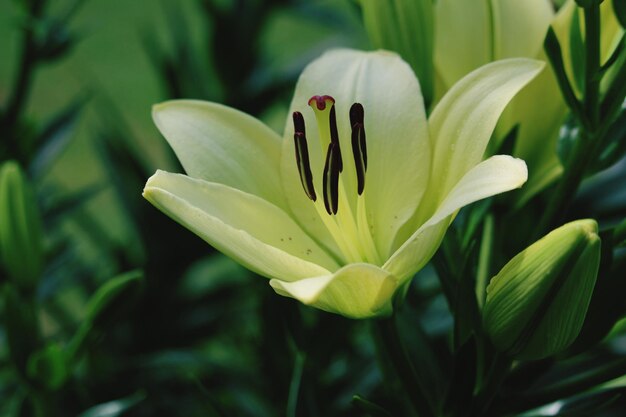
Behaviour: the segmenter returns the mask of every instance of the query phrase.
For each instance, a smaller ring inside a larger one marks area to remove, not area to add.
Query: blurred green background
[[[1,0],[0,5],[0,109],[7,112],[17,91],[23,102],[14,118],[2,121],[0,159],[17,159],[34,189],[44,226],[44,269],[36,288],[16,288],[6,283],[5,326],[0,329],[0,416],[205,416],[350,415],[356,412],[350,404],[354,392],[369,393],[381,380],[365,325],[297,306],[295,302],[277,297],[264,279],[252,275],[158,212],[140,196],[145,181],[157,168],[183,171],[150,119],[152,104],[179,97],[215,100],[254,114],[281,133],[294,84],[304,65],[330,47],[368,47],[357,4],[353,1],[121,0]],[[30,36],[30,46],[43,45],[56,52],[23,63],[22,58]],[[18,78],[29,73],[27,88],[19,90]],[[14,328],[10,317],[21,317]],[[9,281],[0,270],[0,282]]]

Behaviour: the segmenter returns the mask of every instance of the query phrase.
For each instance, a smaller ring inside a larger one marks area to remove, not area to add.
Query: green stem
[[[375,320],[373,323],[377,338],[377,346],[382,352],[381,357],[391,362],[391,367],[405,391],[415,410],[420,417],[436,417],[433,406],[425,395],[414,368],[400,339],[395,321],[395,315],[390,318]]]
[[[287,417],[297,417],[297,407],[300,389],[306,356],[303,352],[298,351],[296,355],[292,377],[290,385],[287,406],[287,411],[286,413]]]
[[[557,226],[561,223],[575,193],[583,179],[586,171],[592,160],[592,157],[595,152],[591,152],[585,144],[594,141],[582,139],[578,141],[574,150],[573,155],[569,162],[566,170],[551,196],[550,201],[539,222],[534,235],[534,240],[538,239],[550,230]]]
[[[511,367],[512,361],[509,357],[497,352],[493,357],[492,363],[484,384],[478,395],[476,400],[477,408],[475,416],[483,416],[487,413],[503,382],[508,375]]]
[[[552,196],[547,208],[544,212],[533,237],[538,238],[561,222],[587,170],[597,153],[597,149],[607,127],[600,127],[600,111],[599,94],[601,74],[600,59],[600,17],[599,4],[595,3],[584,9],[586,34],[585,39],[585,87],[583,101],[584,114],[580,115],[576,114],[581,130],[581,134],[574,150],[572,158],[569,160],[562,178]]]
[[[476,275],[476,295],[479,308],[482,309],[486,298],[486,290],[490,276],[493,249],[494,235],[494,218],[493,214],[488,214],[485,218],[484,223]]]
[[[505,413],[516,413],[528,410],[566,398],[583,392],[604,383],[620,377],[626,374],[626,358],[622,358],[600,367],[581,373],[552,386],[550,386],[538,392],[531,392],[516,398],[512,401],[502,401],[501,408]]]

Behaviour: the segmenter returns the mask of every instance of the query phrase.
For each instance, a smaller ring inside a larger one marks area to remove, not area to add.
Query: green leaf
[[[620,24],[623,28],[626,28],[626,2],[622,0],[612,0],[614,13],[618,20]]]
[[[27,372],[30,377],[39,382],[49,389],[55,391],[62,387],[68,377],[68,370],[64,351],[57,344],[49,344],[44,348],[32,354],[28,361],[27,368]]]
[[[84,96],[75,99],[67,106],[54,115],[43,127],[42,132],[35,138],[34,144],[37,150],[29,164],[28,171],[33,177],[38,178],[48,173],[51,166],[67,147],[75,131],[78,121],[88,97]]]
[[[598,6],[603,0],[575,0],[578,6],[583,8],[594,7]]]
[[[610,127],[603,141],[603,145],[599,156],[592,167],[592,172],[598,172],[606,169],[617,163],[626,153],[626,110],[622,110],[621,113]]]
[[[615,76],[608,87],[607,92],[601,102],[601,111],[602,123],[607,124],[612,123],[622,109],[623,104],[626,97],[626,59],[622,59]],[[622,42],[626,42],[626,39],[622,38]]]
[[[78,417],[116,417],[120,416],[131,408],[145,400],[146,396],[143,392],[138,392],[133,395],[104,403],[94,406],[82,412]]]
[[[374,47],[391,50],[399,53],[405,61],[409,63],[419,79],[427,109],[434,98],[434,67],[433,63],[434,31],[433,0],[360,0],[363,11],[363,17],[365,26]]]
[[[352,404],[356,407],[365,412],[372,417],[392,417],[391,413],[386,410],[382,407],[364,398],[359,395],[354,395],[352,399]]]
[[[68,349],[68,358],[75,359],[95,327],[101,327],[114,321],[122,315],[131,307],[143,285],[143,272],[140,270],[135,270],[123,274],[111,279],[101,286],[91,298],[86,308],[86,316],[70,343]]]
[[[49,207],[45,208],[44,219],[47,225],[56,223],[71,215],[75,211],[82,207],[91,201],[101,193],[109,186],[105,182],[93,185],[84,187],[84,188],[53,202]]]
[[[41,341],[38,322],[35,307],[31,300],[26,299],[20,295],[15,287],[9,283],[5,285],[2,294],[4,303],[2,315],[6,331],[6,337],[11,359],[21,374],[26,375],[27,371],[26,369],[29,356],[39,348]]]
[[[445,410],[445,415],[458,416],[464,410],[470,409],[472,399],[476,383],[477,369],[477,349],[476,338],[472,335],[458,350],[454,357],[452,372],[444,404]]]
[[[115,320],[119,315],[122,307],[128,307],[129,302],[133,301],[141,287],[143,283],[143,272],[140,270],[135,270],[123,274],[111,279],[101,286],[91,298],[87,306],[87,310],[86,321],[96,325]]]
[[[588,125],[588,121],[582,109],[582,106],[575,94],[568,77],[565,69],[561,47],[558,38],[551,26],[548,30],[544,43],[544,49],[551,65],[564,98],[570,109],[583,124]]]

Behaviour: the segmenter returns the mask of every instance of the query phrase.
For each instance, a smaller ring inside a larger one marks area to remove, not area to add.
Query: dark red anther
[[[294,132],[296,133],[300,133],[305,134],[305,125],[303,115],[299,112],[297,111],[293,113]]]
[[[349,112],[350,118],[350,122],[351,126],[353,126],[357,123],[359,123],[363,124],[364,122],[364,110],[363,106],[359,103],[354,103],[351,107]]]
[[[329,119],[330,137],[332,142],[336,144],[338,157],[339,172],[343,172],[343,162],[340,149],[339,137],[336,118],[336,113],[334,103],[330,110]]]
[[[363,106],[359,103],[355,103],[351,106],[350,113],[350,120],[352,129],[351,136],[352,148],[357,178],[357,186],[358,194],[360,195],[364,192],[365,176],[367,169],[367,160],[366,137],[364,123],[364,111]]]
[[[330,142],[327,153],[326,158],[323,176],[323,185],[325,209],[329,215],[333,215],[337,213],[338,209],[338,197],[339,175],[339,164],[340,156],[339,149],[335,142]]]
[[[298,112],[293,112],[294,132],[295,153],[298,170],[302,185],[307,197],[313,201],[316,201],[316,195],[313,183],[313,178],[310,165],[307,142],[305,134],[305,126],[302,114]]]

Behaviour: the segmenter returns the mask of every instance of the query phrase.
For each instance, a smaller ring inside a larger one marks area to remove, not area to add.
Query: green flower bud
[[[597,233],[597,224],[592,218],[572,222],[556,229],[515,256],[491,281],[487,289],[487,298],[483,314],[486,330],[497,349],[517,359],[532,360],[544,358],[562,351],[570,345],[579,334],[588,308],[595,283],[600,259],[600,239]]]
[[[31,290],[35,288],[42,272],[44,260],[42,223],[33,190],[25,175],[18,164],[14,161],[9,161],[0,166],[0,261],[8,275],[21,290]]]

